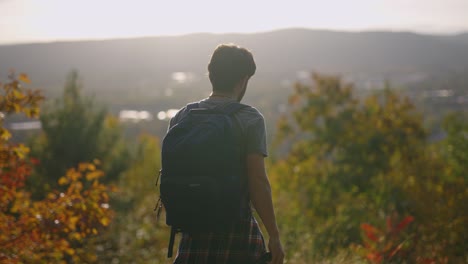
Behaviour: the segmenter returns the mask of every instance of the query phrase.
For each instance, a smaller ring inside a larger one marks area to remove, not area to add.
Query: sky
[[[451,34],[461,32],[468,32],[468,0],[253,0],[69,0],[0,0],[0,44],[59,41],[65,40],[122,38],[131,37],[165,35],[178,35],[201,32],[220,33],[245,33],[262,32],[287,28],[302,28],[356,31],[379,30],[406,31],[435,34]]]

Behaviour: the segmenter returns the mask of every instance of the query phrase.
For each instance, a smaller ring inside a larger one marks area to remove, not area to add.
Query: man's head
[[[251,52],[246,49],[233,44],[222,44],[217,47],[213,53],[210,61],[208,65],[209,78],[212,84],[214,93],[219,93],[228,94],[233,93],[235,88],[241,84],[246,86],[248,79],[253,76],[256,70],[256,66]],[[245,87],[243,87],[244,91],[245,93]]]

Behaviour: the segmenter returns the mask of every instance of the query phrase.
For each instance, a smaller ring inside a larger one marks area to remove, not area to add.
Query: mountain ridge
[[[348,34],[377,33],[385,33],[408,34],[422,36],[440,37],[449,38],[468,38],[468,32],[460,32],[449,34],[435,34],[401,30],[364,30],[350,31],[326,29],[316,29],[297,27],[293,27],[291,28],[285,28],[270,30],[255,32],[248,32],[244,33],[240,32],[222,33],[200,32],[189,33],[177,35],[154,35],[131,37],[101,38],[79,39],[52,40],[50,41],[36,41],[16,43],[0,43],[0,47],[9,46],[34,45],[64,43],[96,42],[98,42],[128,40],[137,40],[159,38],[174,38],[195,36],[230,35],[254,35],[274,33],[285,31],[293,31],[316,32],[324,32]]]
[[[392,76],[402,74],[437,74],[444,71],[468,71],[468,33],[449,36],[431,35],[408,32],[365,31],[361,32],[347,32],[298,28],[293,28],[257,33],[232,33],[228,34],[196,33],[179,36],[148,37],[102,40],[0,45],[0,76],[5,77],[10,67],[29,74],[37,85],[47,90],[56,91],[61,89],[67,73],[72,69],[78,69],[86,81],[85,87],[92,91],[121,91],[134,88],[163,90],[172,84],[171,74],[175,72],[191,72],[198,76],[206,75],[206,66],[210,55],[216,45],[231,42],[247,47],[254,53],[258,68],[256,76],[257,80],[269,80],[269,86],[284,79],[295,79],[298,72],[309,71],[317,71],[326,73],[359,75],[360,74]],[[206,86],[208,81],[204,80],[199,86]]]

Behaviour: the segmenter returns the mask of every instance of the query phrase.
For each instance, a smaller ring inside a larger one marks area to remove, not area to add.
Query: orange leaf
[[[364,224],[361,224],[361,229],[367,232],[378,233],[379,231],[378,229],[371,225],[366,223],[362,223]]]
[[[409,224],[413,221],[414,221],[414,217],[410,216],[408,216],[404,218],[396,227],[396,232],[400,232],[403,229]]]
[[[373,263],[381,263],[383,259],[383,256],[378,253],[370,253],[366,256],[367,258],[367,259]]]
[[[36,158],[32,157],[31,156],[30,161],[33,165],[39,165],[40,164],[40,160]]]
[[[84,171],[88,168],[88,164],[86,163],[80,163],[78,166],[78,170],[80,171]]]
[[[90,163],[90,165],[89,163],[87,167],[88,169],[89,170],[94,171],[96,169],[95,165]]]
[[[361,225],[361,229],[364,231],[367,238],[375,242],[379,240],[378,239],[377,234],[380,233],[378,229],[369,224],[365,223],[364,223],[362,224]]]
[[[27,74],[23,73],[21,73],[18,77],[19,80],[21,81],[29,84],[31,82]]]
[[[378,238],[377,237],[374,233],[370,232],[365,232],[366,236],[371,240],[375,242],[377,242]]]

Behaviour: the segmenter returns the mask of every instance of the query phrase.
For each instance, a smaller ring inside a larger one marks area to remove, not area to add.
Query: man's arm
[[[270,183],[266,174],[263,155],[259,154],[247,154],[247,167],[249,191],[251,201],[266,228],[270,238],[268,246],[272,256],[272,263],[277,264],[283,263],[284,253],[279,237],[279,232],[273,207]]]

